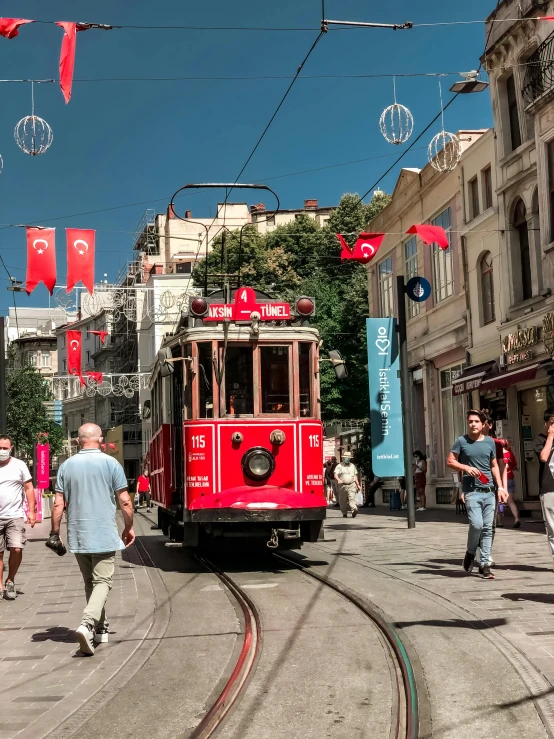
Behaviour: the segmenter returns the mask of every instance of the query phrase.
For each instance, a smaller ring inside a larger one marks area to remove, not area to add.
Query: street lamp
[[[461,81],[454,84],[450,89],[451,92],[462,94],[467,94],[481,92],[485,90],[489,85],[489,83],[478,79],[479,72],[476,69],[466,73],[459,73],[464,79]]]

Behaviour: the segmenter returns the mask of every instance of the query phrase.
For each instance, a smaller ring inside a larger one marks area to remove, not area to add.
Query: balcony
[[[527,60],[527,66],[522,93],[524,99],[528,104],[532,104],[546,93],[552,90],[554,86],[554,31],[545,40]]]

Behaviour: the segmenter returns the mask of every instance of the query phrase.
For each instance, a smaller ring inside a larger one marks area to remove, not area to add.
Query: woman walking
[[[514,528],[520,528],[521,524],[519,518],[519,512],[512,495],[515,493],[515,484],[514,471],[517,470],[517,461],[514,455],[508,440],[504,439],[503,438],[502,443],[504,450],[503,454],[507,475],[507,485],[508,499],[507,503],[514,517]]]
[[[426,456],[421,451],[417,450],[413,453],[414,461],[413,465],[414,473],[414,484],[416,495],[419,500],[420,506],[417,511],[426,511],[426,484],[427,462]]]

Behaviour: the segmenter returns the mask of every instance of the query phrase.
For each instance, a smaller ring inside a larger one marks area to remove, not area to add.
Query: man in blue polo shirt
[[[75,630],[82,654],[93,655],[95,650],[94,643],[108,642],[108,624],[105,612],[106,599],[112,587],[116,552],[131,545],[134,541],[132,502],[127,490],[127,481],[122,467],[118,461],[101,451],[102,431],[96,424],[85,424],[79,428],[78,437],[80,451],[61,465],[58,472],[54,508],[52,514],[52,534],[59,535],[65,502],[67,506],[67,529],[69,550],[75,554],[84,581],[87,604],[83,613],[81,625]],[[118,497],[124,522],[124,530],[119,537],[116,521],[116,493]]]
[[[467,416],[468,433],[457,438],[447,459],[448,467],[462,473],[462,488],[470,526],[468,536],[467,549],[462,566],[468,573],[472,572],[477,546],[481,548],[481,562],[478,573],[485,579],[493,579],[489,563],[492,540],[493,524],[496,506],[496,489],[500,502],[506,502],[508,496],[503,487],[496,456],[495,441],[484,433],[486,418],[485,414],[478,410],[469,410]]]

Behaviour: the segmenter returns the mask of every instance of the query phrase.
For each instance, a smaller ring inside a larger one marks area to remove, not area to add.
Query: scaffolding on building
[[[133,248],[148,255],[159,255],[160,251],[159,244],[159,237],[157,232],[156,219],[156,213],[154,209],[147,209],[136,228],[133,238]]]

